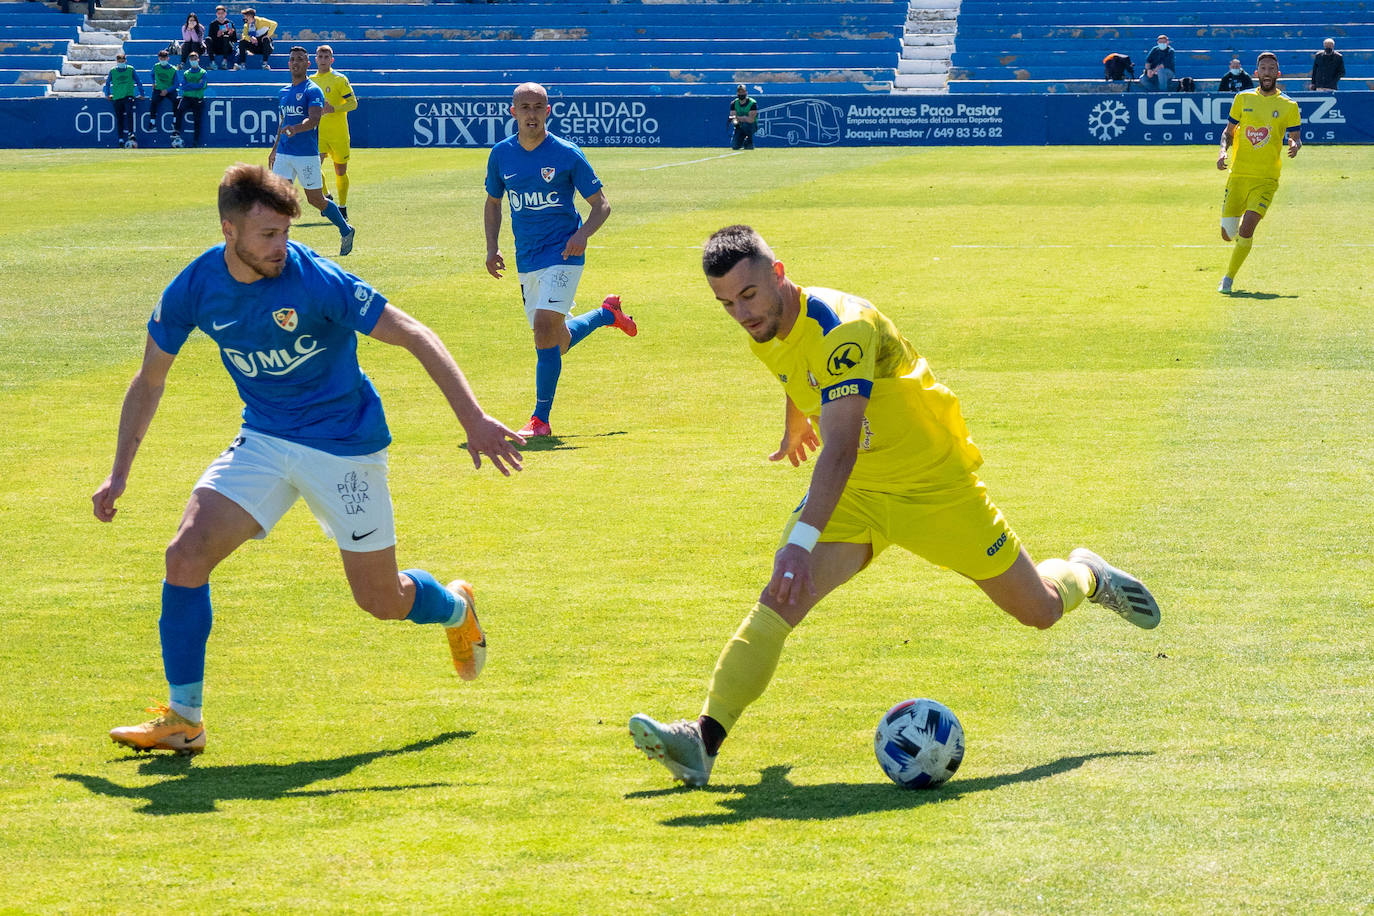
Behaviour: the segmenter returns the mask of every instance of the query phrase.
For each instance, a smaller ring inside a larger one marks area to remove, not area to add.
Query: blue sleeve
[[[486,193],[491,197],[498,198],[504,193],[505,187],[497,160],[497,151],[494,147],[489,154],[485,184]]]
[[[311,83],[311,87],[307,92],[307,116],[309,107],[318,107],[323,108],[325,104],[325,99],[323,91],[315,84]]]
[[[190,276],[194,261],[166,287],[148,322],[147,331],[154,341],[164,352],[176,355],[195,327],[190,290]]]
[[[584,199],[593,196],[602,189],[602,183],[595,173],[585,156],[579,148],[576,152],[576,159],[573,171],[573,178],[574,186]]]
[[[112,95],[111,89],[112,77],[112,71],[107,72],[107,76],[103,86],[103,94],[109,97]]]
[[[141,95],[143,94],[143,87],[136,70],[133,70],[133,75],[135,82],[138,94]]]
[[[327,317],[331,320],[362,334],[370,334],[383,312],[388,299],[362,279],[344,270],[336,264],[307,249],[308,255],[302,258],[302,266],[309,276],[311,293],[320,302]]]

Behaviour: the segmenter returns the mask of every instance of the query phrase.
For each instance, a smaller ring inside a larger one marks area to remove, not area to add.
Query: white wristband
[[[818,542],[820,530],[811,525],[799,521],[794,524],[788,537],[787,544],[799,546],[808,552],[812,551]]]

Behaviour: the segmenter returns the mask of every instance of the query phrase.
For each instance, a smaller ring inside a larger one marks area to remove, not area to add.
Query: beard
[[[1277,78],[1273,77],[1259,77],[1257,80],[1259,88],[1264,92],[1268,92],[1274,89],[1277,83]]]
[[[245,250],[243,246],[236,242],[234,246],[234,254],[241,262],[264,278],[274,278],[279,276],[284,268],[284,260],[280,262],[260,258]]]

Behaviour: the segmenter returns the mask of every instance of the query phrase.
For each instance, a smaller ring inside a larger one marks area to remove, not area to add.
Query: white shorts
[[[517,274],[521,284],[524,307],[531,327],[533,329],[535,312],[542,309],[568,315],[572,313],[576,293],[584,265],[554,265],[541,269]]]
[[[320,189],[324,185],[318,156],[304,156],[286,155],[278,153],[275,158],[272,170],[274,174],[300,183],[301,187],[308,189]]]
[[[341,551],[369,552],[392,547],[396,542],[393,509],[388,486],[387,450],[359,456],[339,456],[243,428],[236,439],[204,472],[194,487],[213,490],[238,504],[256,520],[262,529],[254,537],[262,540],[300,496],[304,499],[327,536],[336,540]]]

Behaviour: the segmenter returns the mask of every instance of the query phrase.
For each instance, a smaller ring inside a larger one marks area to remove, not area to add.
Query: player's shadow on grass
[[[909,809],[928,804],[951,801],[973,793],[998,789],[1004,786],[1037,781],[1071,771],[1094,759],[1117,757],[1149,756],[1151,751],[1116,751],[1070,756],[1012,773],[968,779],[955,778],[934,790],[904,790],[885,782],[854,784],[838,783],[798,786],[789,781],[790,766],[778,765],[762,769],[760,783],[749,785],[710,785],[702,789],[675,788],[628,793],[627,798],[654,797],[691,791],[701,791],[727,794],[720,802],[726,811],[673,817],[662,822],[666,826],[704,827],[739,823],[757,819],[794,820],[825,820],[883,811]]]
[[[560,436],[556,435],[529,439],[524,445],[518,447],[521,452],[545,452],[559,450],[571,450],[583,447],[568,440],[601,438],[627,435],[626,431],[620,430],[580,436]],[[466,448],[467,443],[463,442],[459,447]]]
[[[118,798],[143,799],[146,803],[135,811],[152,815],[165,815],[215,812],[218,801],[237,800],[262,801],[293,797],[312,797],[361,792],[384,792],[437,787],[448,783],[429,783],[344,789],[304,789],[311,784],[344,776],[361,766],[381,758],[422,751],[459,738],[472,737],[473,731],[445,733],[395,749],[385,749],[320,760],[305,760],[286,764],[200,765],[191,758],[172,755],[160,755],[144,758],[139,768],[140,774],[172,777],[144,786],[123,786],[102,777],[70,773],[56,773],[54,777],[80,783],[93,793]]]
[[[1237,299],[1267,300],[1284,299],[1296,299],[1300,297],[1295,294],[1282,294],[1265,292],[1234,290],[1228,294],[1230,298]]]

